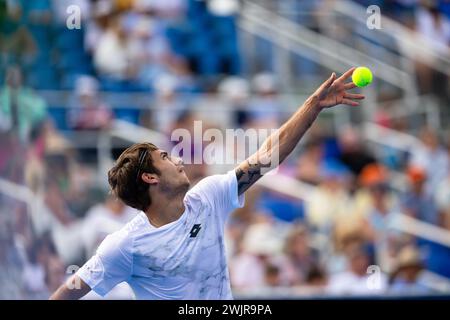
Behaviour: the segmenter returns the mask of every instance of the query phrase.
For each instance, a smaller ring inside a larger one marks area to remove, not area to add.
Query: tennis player
[[[49,299],[79,299],[92,290],[103,296],[119,283],[128,282],[137,299],[233,299],[232,295],[224,245],[224,227],[230,212],[244,205],[244,194],[262,175],[261,169],[278,164],[271,161],[276,152],[278,163],[282,162],[291,152],[322,110],[341,104],[357,106],[364,95],[347,92],[356,86],[351,82],[346,82],[353,72],[354,67],[338,78],[334,72],[277,132],[268,137],[257,152],[228,173],[206,177],[189,190],[190,182],[184,171],[181,159],[172,157],[165,151],[150,143],[135,144],[124,151],[108,174],[109,183],[114,194],[128,205],[139,210],[138,215],[120,230],[106,237],[97,250],[96,254],[89,260],[52,295]]]

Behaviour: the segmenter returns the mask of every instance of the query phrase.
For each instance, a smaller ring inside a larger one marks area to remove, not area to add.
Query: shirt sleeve
[[[244,194],[238,196],[238,187],[236,174],[234,170],[230,170],[228,173],[224,174],[213,175],[205,178],[198,182],[190,191],[192,194],[196,194],[201,198],[209,202],[213,208],[219,212],[222,218],[226,219],[233,210],[244,206],[245,200]]]
[[[95,255],[82,266],[76,273],[91,289],[103,297],[113,288],[118,284],[126,280],[131,276],[132,266],[131,239],[125,235],[118,232],[106,237],[100,245]]]

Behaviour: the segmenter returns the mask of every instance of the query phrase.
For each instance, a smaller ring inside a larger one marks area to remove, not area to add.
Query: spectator
[[[319,264],[318,257],[319,259],[318,252],[311,248],[307,229],[303,226],[299,225],[292,229],[287,238],[285,244],[286,266],[284,271],[287,272],[290,286],[295,286],[304,284],[309,282],[311,284],[319,281],[320,276],[318,274],[314,274],[313,270],[319,270],[318,265]]]
[[[404,195],[402,201],[402,206],[405,211],[405,213],[415,218],[428,223],[437,224],[440,222],[436,205],[432,196],[426,193],[424,187],[427,177],[424,169],[417,167],[409,167],[407,170],[408,179],[410,188]]]
[[[28,255],[29,259],[23,271],[23,277],[25,292],[27,299],[46,299],[50,293],[53,292],[48,286],[47,280],[55,276],[52,272],[54,270],[49,270],[48,267],[52,259],[57,259],[55,248],[48,234],[44,234],[32,243]]]
[[[321,268],[317,266],[313,266],[315,267],[311,268],[306,276],[306,285],[317,288],[321,294],[324,292],[328,282],[328,276],[325,271]]]
[[[62,261],[57,255],[51,255],[48,260],[46,264],[46,283],[49,293],[54,292],[66,279],[66,270]]]
[[[155,84],[156,96],[153,103],[150,107],[150,114],[146,113],[146,118],[142,119],[142,122],[147,125],[147,126],[165,134],[170,137],[173,130],[176,129],[175,125],[177,120],[188,108],[185,99],[180,97],[181,96],[177,93],[179,82],[177,78],[169,74],[165,74],[158,79]]]
[[[86,51],[92,54],[96,51],[99,42],[109,25],[108,21],[114,17],[114,12],[115,10],[113,2],[106,0],[98,0],[92,4],[92,9],[91,18],[86,23],[86,30],[84,42],[84,46]],[[59,2],[58,0],[55,2]]]
[[[440,224],[441,225],[450,231],[450,169],[445,179],[439,184],[435,195],[433,195],[434,199],[439,211],[441,219]],[[450,147],[447,148],[448,155],[450,155]]]
[[[219,92],[224,98],[230,109],[233,110],[234,115],[233,124],[234,126],[240,128],[245,128],[250,120],[249,109],[248,103],[250,90],[248,81],[239,77],[231,76],[226,78],[220,83],[218,88]]]
[[[246,195],[246,200],[244,205],[242,208],[238,208],[232,215],[227,225],[226,238],[229,256],[230,258],[243,249],[242,243],[245,233],[251,225],[261,222],[265,222],[269,214],[257,206],[256,202],[261,196],[261,188],[256,187],[248,191]]]
[[[368,268],[371,262],[370,251],[366,245],[354,243],[346,249],[346,256],[348,260],[348,269],[343,272],[331,275],[326,291],[330,294],[335,295],[367,295],[382,294],[387,288],[387,280],[383,274],[379,274],[378,283],[374,286],[369,285],[369,279],[370,273],[368,273]]]
[[[389,292],[395,294],[407,295],[414,294],[429,294],[433,292],[427,284],[428,284],[423,272],[424,268],[420,253],[414,246],[407,246],[400,251],[397,257],[396,265],[391,275]]]
[[[347,186],[348,180],[348,173],[346,168],[338,162],[334,161],[328,161],[323,163],[319,170],[321,180],[319,184],[314,190],[310,196],[309,201],[305,202],[306,215],[309,223],[315,230],[327,235],[332,228],[336,219],[348,212],[351,204],[351,200],[349,195]]]
[[[114,14],[109,18],[107,27],[106,28],[99,38],[97,46],[94,49],[93,62],[99,74],[103,76],[116,80],[124,80],[136,78],[139,66],[138,65],[138,53],[131,45],[131,40],[127,36],[124,23],[124,18],[118,14]]]
[[[304,148],[303,152],[298,159],[296,169],[296,178],[304,182],[316,185],[320,184],[321,175],[320,171],[322,167],[324,156],[324,146],[322,140],[312,140],[307,143]]]
[[[280,256],[282,244],[282,238],[271,220],[265,220],[252,225],[247,229],[240,243],[237,251],[230,264],[231,276],[231,283],[237,290],[249,291],[265,287],[266,283],[267,268],[271,265],[275,265],[281,268],[281,263]],[[275,272],[270,271],[270,279]],[[280,281],[286,282],[286,277]],[[286,274],[282,272],[284,278]]]
[[[422,0],[422,6],[417,11],[416,21],[417,31],[423,35],[430,43],[434,47],[438,50],[448,53],[450,41],[450,22],[447,17],[442,14],[439,10],[437,0]]]
[[[18,66],[12,66],[7,69],[6,76],[5,85],[0,91],[0,129],[3,131],[12,131],[18,134],[22,142],[28,142],[30,131],[37,125],[44,121],[47,115],[47,106],[46,102],[29,88],[23,85],[22,73]]]
[[[279,123],[281,119],[280,110],[283,110],[283,106],[279,96],[277,84],[274,75],[267,73],[260,73],[255,76],[252,81],[256,96],[250,104],[250,111],[249,109],[250,118],[249,127],[254,128],[276,129],[279,127]]]
[[[113,119],[113,115],[111,109],[99,98],[98,89],[98,82],[93,76],[81,76],[77,79],[75,88],[76,100],[71,107],[69,115],[69,121],[71,128],[79,130],[97,130],[106,129],[110,126]]]
[[[264,281],[264,285],[267,287],[272,287],[272,288],[276,287],[280,287],[283,285],[282,281],[281,272],[279,267],[273,264],[268,263],[265,267]]]
[[[450,52],[450,21],[446,16],[439,12],[437,0],[422,0],[422,6],[417,10],[416,21],[416,26],[417,30],[422,36],[426,44],[439,54],[446,55]],[[420,89],[426,93],[435,93],[440,97],[448,97],[447,91],[448,77],[430,68],[430,66],[424,61],[434,59],[428,55],[418,55],[416,58],[416,67],[418,75],[420,75],[417,79]]]
[[[423,128],[420,133],[420,138],[424,144],[417,148],[411,149],[411,157],[409,163],[411,166],[423,168],[427,174],[426,192],[430,194],[436,194],[437,186],[447,174],[449,171],[449,155],[440,143],[439,138],[435,131],[429,128]]]
[[[360,192],[359,190],[356,201],[357,203],[356,209],[360,212],[362,218],[361,229],[364,233],[366,238],[375,245],[376,262],[388,271],[391,268],[399,245],[411,241],[407,235],[399,234],[392,231],[390,227],[396,216],[400,211],[400,202],[397,193],[391,190],[389,183],[390,174],[384,166],[377,164],[371,164],[364,168],[358,180],[363,188]]]
[[[133,16],[132,22],[130,28],[127,32],[131,38],[130,47],[137,55],[137,62],[139,66],[137,77],[144,86],[152,85],[153,86],[160,76],[170,72],[170,70],[174,56],[165,35],[165,26],[158,20],[147,14],[145,15]]]
[[[6,203],[6,211],[2,210],[0,213],[0,289],[0,299],[4,300],[9,299],[22,299],[22,280],[23,270],[25,263],[25,254],[22,252],[21,247],[16,236],[12,220],[5,212],[11,212],[10,210],[17,203],[9,203],[3,199],[1,199],[4,207]],[[2,194],[1,197],[5,198]]]

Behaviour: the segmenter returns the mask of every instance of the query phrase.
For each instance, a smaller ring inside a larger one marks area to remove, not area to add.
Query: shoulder
[[[107,236],[102,242],[98,248],[97,253],[103,256],[106,255],[115,255],[119,254],[124,255],[131,255],[133,251],[134,241],[138,233],[142,230],[144,226],[144,222],[141,216],[139,214],[129,222],[123,227],[119,230]]]
[[[194,199],[198,198],[203,199],[207,199],[208,201],[212,200],[216,195],[222,191],[227,191],[227,187],[230,183],[230,174],[229,173],[225,174],[217,174],[208,176],[199,181],[196,185],[191,188],[186,195],[187,198]],[[234,179],[236,179],[235,174],[234,175]]]
[[[236,174],[234,170],[231,170],[224,174],[217,174],[206,177],[199,181],[188,193],[192,193],[217,190],[224,187],[234,183],[237,184]]]
[[[111,255],[112,253],[120,251],[122,253],[126,253],[131,252],[133,240],[131,236],[123,231],[123,229],[115,232],[107,236],[102,242],[97,249],[97,253],[103,256],[106,255]]]

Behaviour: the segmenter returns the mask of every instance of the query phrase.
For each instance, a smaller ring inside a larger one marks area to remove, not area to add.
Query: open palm
[[[319,100],[319,104],[321,108],[329,108],[341,104],[345,104],[351,106],[358,106],[359,104],[358,100],[364,99],[366,97],[361,94],[356,94],[350,93],[347,91],[357,86],[352,82],[346,82],[347,79],[350,78],[355,68],[353,67],[347,71],[340,77],[336,79],[336,75],[335,73],[319,87],[315,93]]]

